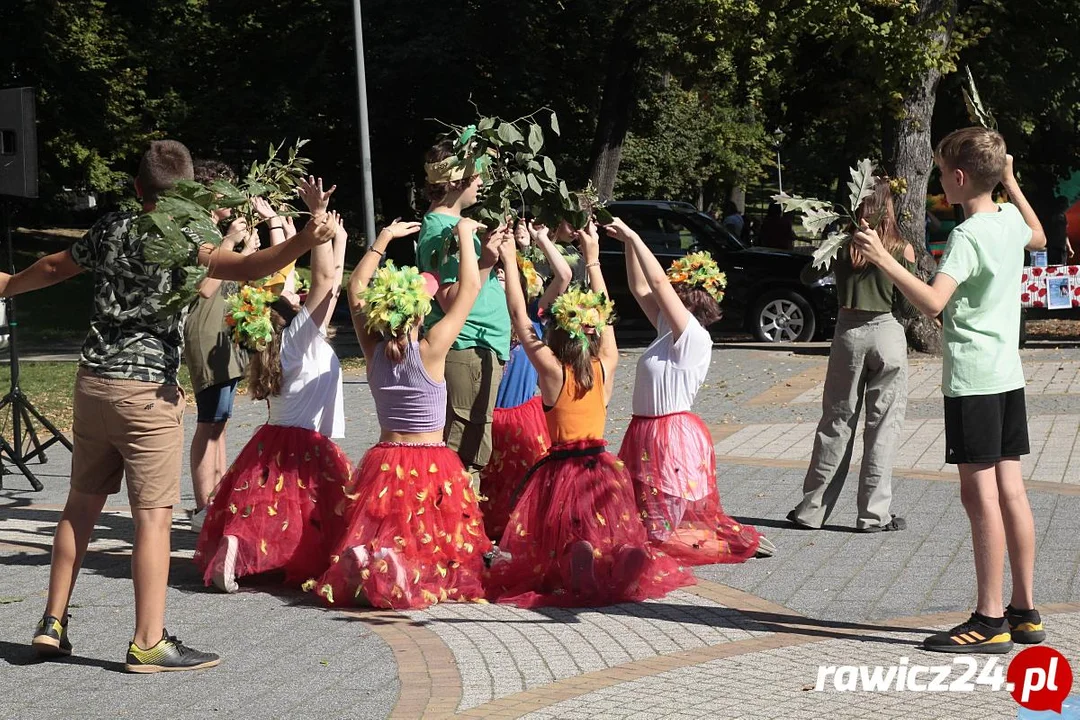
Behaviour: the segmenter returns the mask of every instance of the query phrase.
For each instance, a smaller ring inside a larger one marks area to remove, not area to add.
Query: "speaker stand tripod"
[[[7,321],[3,329],[8,333],[10,366],[10,390],[0,401],[0,418],[10,406],[12,421],[12,443],[0,435],[0,488],[3,488],[3,475],[15,474],[8,469],[7,463],[13,464],[27,480],[35,491],[41,491],[44,487],[26,464],[35,460],[39,463],[46,462],[45,450],[59,441],[70,451],[73,445],[32,403],[20,388],[19,359],[16,334],[17,326],[14,298],[6,298]],[[0,200],[0,207],[8,253],[9,272],[15,274],[10,204]],[[35,420],[49,436],[42,441],[35,427]]]

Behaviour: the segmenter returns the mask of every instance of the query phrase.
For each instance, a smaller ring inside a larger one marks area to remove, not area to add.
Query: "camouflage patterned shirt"
[[[186,311],[162,317],[160,313],[165,297],[180,280],[178,272],[144,261],[142,238],[133,231],[133,224],[137,216],[130,213],[110,213],[102,218],[81,238],[71,246],[70,251],[76,264],[94,274],[94,305],[89,332],[83,346],[80,365],[96,375],[107,378],[137,380],[162,384],[176,384],[183,343],[183,328]]]

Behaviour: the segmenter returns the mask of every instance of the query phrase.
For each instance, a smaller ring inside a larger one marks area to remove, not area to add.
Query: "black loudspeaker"
[[[0,195],[29,198],[36,198],[38,193],[38,169],[34,87],[0,89]]]

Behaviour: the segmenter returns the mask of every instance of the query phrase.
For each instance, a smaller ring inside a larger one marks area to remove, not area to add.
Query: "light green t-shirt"
[[[1018,347],[1021,310],[1019,296],[1025,249],[1033,234],[1014,204],[1001,204],[997,212],[977,213],[955,228],[950,235],[938,272],[948,275],[956,281],[958,287],[945,307],[943,318],[944,341],[942,391],[948,397],[997,394],[1025,387],[1025,382]]]
[[[510,348],[510,321],[504,288],[493,273],[482,286],[478,297],[464,325],[452,347],[458,350],[479,347],[491,350],[504,362],[508,359]],[[440,284],[452,283],[458,281],[458,259],[444,254],[445,241],[453,235],[453,230],[460,218],[438,213],[427,213],[422,220],[417,251],[417,264],[421,271],[438,274]],[[445,316],[437,302],[432,303],[432,312],[425,318],[425,328],[429,328]],[[480,239],[474,233],[474,241],[478,257],[481,250]]]

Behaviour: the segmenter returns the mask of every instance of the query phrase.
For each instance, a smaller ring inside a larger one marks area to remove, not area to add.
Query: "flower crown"
[[[245,285],[235,294],[229,296],[226,300],[226,322],[232,329],[233,342],[256,352],[264,350],[273,339],[274,331],[270,316],[272,304],[276,301],[278,296],[270,291],[259,286]]]
[[[614,318],[614,304],[605,294],[575,287],[567,290],[556,299],[549,310],[557,326],[586,346],[590,335],[596,334],[596,330],[612,323]]]
[[[431,311],[432,296],[427,287],[427,282],[416,267],[410,266],[396,268],[392,261],[387,261],[385,265],[377,270],[370,284],[360,295],[365,304],[366,328],[368,332],[390,336],[409,332],[419,319]]]
[[[541,295],[543,291],[544,281],[540,275],[532,261],[519,252],[517,255],[517,265],[520,272],[525,280],[525,289],[527,298],[531,300]]]
[[[724,299],[724,289],[727,284],[726,276],[720,269],[709,253],[703,251],[688,255],[674,262],[668,270],[667,275],[672,283],[682,283],[692,287],[699,287],[704,290],[719,303]]]

